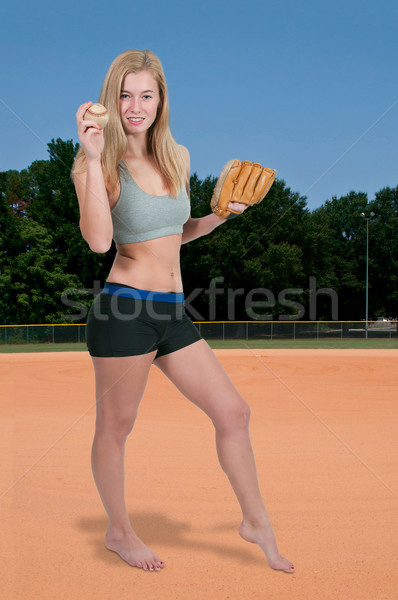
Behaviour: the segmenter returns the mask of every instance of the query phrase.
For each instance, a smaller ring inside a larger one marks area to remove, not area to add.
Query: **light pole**
[[[366,309],[365,332],[365,339],[369,338],[368,337],[368,292],[369,286],[368,287],[369,264],[369,221],[375,216],[375,212],[371,212],[367,216],[363,211],[360,216],[366,219]]]

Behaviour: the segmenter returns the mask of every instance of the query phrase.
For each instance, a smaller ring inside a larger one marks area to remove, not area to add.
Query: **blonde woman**
[[[115,239],[117,253],[103,290],[94,300],[87,319],[87,343],[95,371],[97,410],[96,427],[92,450],[92,466],[95,482],[109,519],[105,540],[106,547],[115,552],[130,565],[154,572],[166,565],[134,532],[126,509],[124,493],[124,451],[126,439],[133,427],[151,366],[155,364],[177,387],[183,394],[209,416],[215,427],[217,453],[222,468],[228,477],[242,510],[239,532],[244,539],[261,547],[271,567],[290,573],[294,572],[294,566],[279,553],[271,524],[260,493],[249,433],[249,407],[234,386],[214,354],[185,312],[179,257],[180,245],[209,233],[225,221],[213,213],[197,220],[190,217],[189,188],[190,169],[188,149],[175,143],[169,128],[169,106],[165,79],[160,60],[150,51],[129,50],[118,56],[111,65],[105,79],[99,101],[107,107],[110,119],[104,131],[92,121],[82,119],[91,102],[81,105],[76,115],[81,148],[74,164],[73,175],[80,208],[80,226],[83,237],[94,252],[106,253]],[[242,211],[242,204],[229,206]]]

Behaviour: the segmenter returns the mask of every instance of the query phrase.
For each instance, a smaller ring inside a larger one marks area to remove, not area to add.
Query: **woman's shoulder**
[[[188,150],[185,146],[181,145],[179,145],[180,152],[183,159],[187,174],[188,178],[190,177],[190,155]]]
[[[184,146],[179,144],[178,146],[184,158],[185,161],[187,159],[189,162],[189,157],[190,157],[188,149]]]

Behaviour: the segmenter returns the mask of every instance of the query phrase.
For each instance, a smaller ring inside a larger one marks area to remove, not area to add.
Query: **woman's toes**
[[[293,573],[295,570],[294,565],[292,563],[288,562],[288,564],[282,568],[285,572],[289,572]]]
[[[158,570],[164,566],[164,562],[158,557],[156,555],[154,562],[154,566],[156,570]]]

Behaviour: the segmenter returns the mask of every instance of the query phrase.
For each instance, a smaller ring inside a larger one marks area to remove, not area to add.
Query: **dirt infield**
[[[82,352],[0,355],[1,398],[0,487],[2,525],[1,548],[1,591],[6,599],[91,600],[130,598],[141,600],[247,600],[396,600],[398,559],[398,350],[262,350],[218,350],[214,351],[252,409],[251,434],[262,492],[283,554],[293,561],[297,572],[292,576],[270,570],[259,548],[242,540],[236,532],[241,517],[239,506],[216,457],[213,426],[208,418],[182,396],[160,371],[153,366],[135,427],[128,442],[126,457],[126,493],[132,523],[139,536],[168,564],[159,574],[132,568],[104,548],[106,518],[91,475],[90,454],[95,412],[93,371],[89,354]]]

